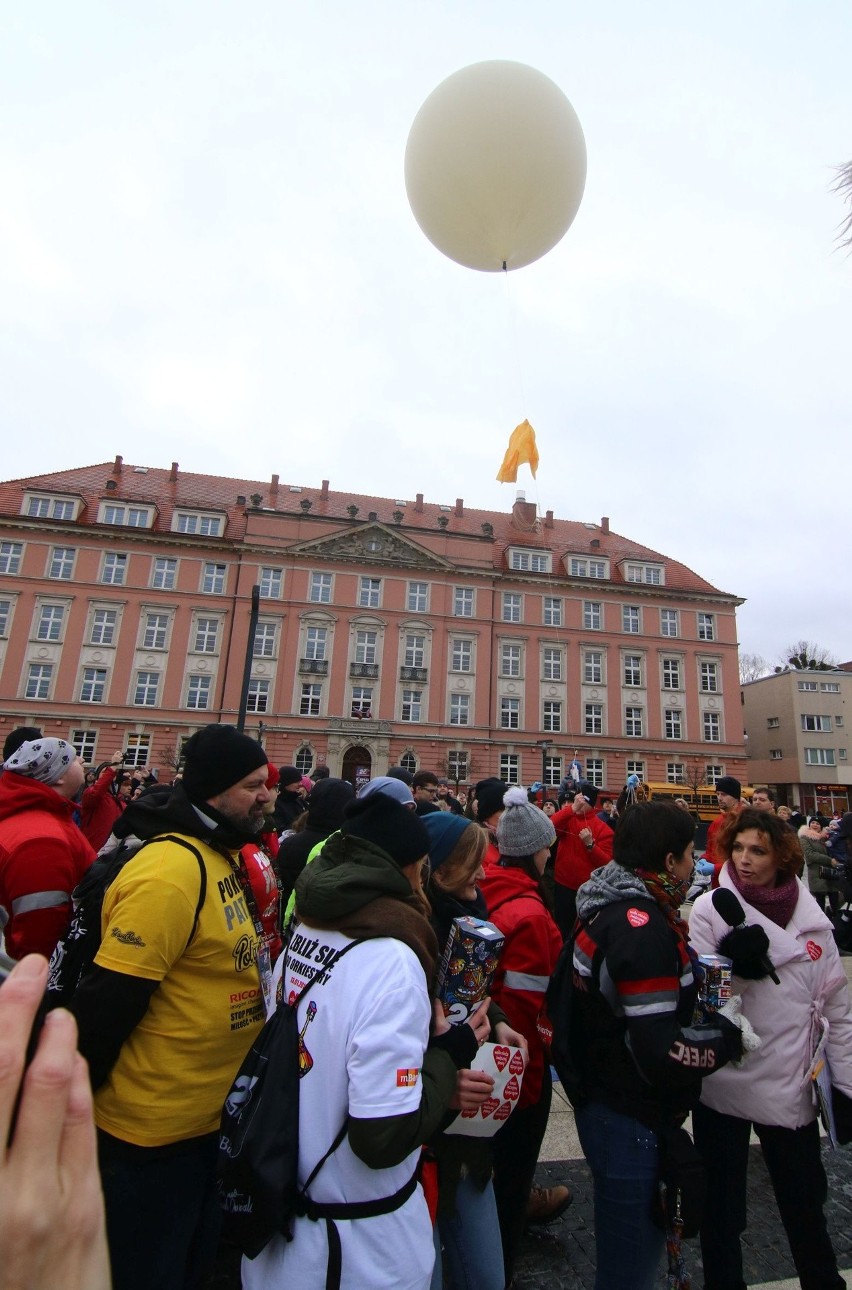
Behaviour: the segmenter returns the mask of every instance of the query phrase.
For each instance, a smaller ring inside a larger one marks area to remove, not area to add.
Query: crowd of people
[[[7,740],[0,784],[0,894],[10,975],[0,991],[0,1183],[0,1287],[138,1290],[202,1288],[227,1231],[217,1188],[220,1114],[244,1057],[283,999],[294,1006],[299,1033],[298,1181],[302,1197],[291,1226],[241,1265],[245,1290],[369,1286],[410,1290],[501,1290],[512,1285],[525,1229],[556,1221],[573,1202],[568,1186],[536,1187],[534,1180],[552,1097],[551,1045],[565,1056],[565,1083],[593,1182],[598,1290],[651,1287],[666,1249],[672,1287],[689,1284],[670,1214],[654,1212],[671,1142],[689,1116],[709,1184],[700,1241],[706,1290],[740,1290],[749,1135],[759,1138],[800,1282],[808,1290],[843,1287],[823,1211],[826,1197],[812,1068],[820,1055],[828,1061],[834,1136],[852,1140],[852,1009],[829,915],[844,883],[852,813],[836,822],[785,818],[766,789],[747,800],[731,776],[718,784],[721,813],[707,841],[714,888],[698,898],[687,923],[681,910],[693,880],[695,825],[687,804],[644,801],[631,784],[614,804],[576,776],[551,800],[541,784],[526,790],[488,777],[461,794],[436,773],[395,768],[362,784],[269,764],[262,746],[232,726],[203,727],[188,742],[181,774],[169,785],[115,757],[88,775],[69,744],[23,727]],[[458,1025],[438,999],[439,964],[459,919],[482,920],[497,930],[503,945],[487,994]],[[523,1070],[516,1104],[491,1137],[456,1133],[459,1117],[491,1114],[495,1083],[478,1058],[487,1042],[518,1055]],[[734,999],[721,1007],[708,999],[705,957],[722,954],[731,960]],[[68,967],[89,918],[93,953],[68,992]]]

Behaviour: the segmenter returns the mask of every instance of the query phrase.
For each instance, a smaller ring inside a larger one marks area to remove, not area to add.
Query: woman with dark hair
[[[492,999],[503,1009],[511,1026],[526,1038],[529,1054],[517,1107],[493,1140],[495,1192],[500,1222],[507,1285],[511,1282],[516,1252],[525,1224],[554,1222],[572,1201],[567,1187],[533,1188],[533,1178],[549,1114],[552,1090],[548,1051],[539,1029],[545,994],[561,948],[561,936],[542,895],[541,877],[556,835],[550,817],[528,801],[524,789],[513,786],[503,796],[504,809],[496,825],[497,863],[487,864],[481,886],[490,919],[501,931],[506,939],[492,987]]]
[[[627,808],[614,833],[614,859],[594,872],[577,893],[577,928],[565,952],[572,954],[573,984],[570,1032],[559,1037],[570,1047],[582,1086],[572,1094],[580,1143],[593,1175],[597,1262],[595,1290],[647,1290],[653,1285],[665,1238],[650,1216],[657,1192],[660,1136],[683,1121],[698,1099],[703,1074],[742,1056],[740,1030],[723,1016],[708,1025],[692,1025],[698,988],[687,926],[679,912],[692,880],[694,825],[688,813],[669,803],[641,802]],[[560,1016],[553,1017],[555,1031],[565,1024]]]
[[[746,1226],[746,1186],[750,1134],[753,1127],[760,1141],[800,1282],[804,1290],[840,1290],[843,1286],[823,1211],[827,1194],[812,1081],[807,1076],[818,1042],[824,1033],[834,1095],[834,1110],[841,1142],[852,1139],[852,1021],[846,977],[833,937],[832,924],[796,876],[802,860],[798,837],[775,815],[746,809],[731,820],[718,839],[719,854],[724,858],[719,888],[732,894],[742,907],[746,920],[732,930],[720,916],[707,893],[696,902],[691,919],[691,939],[700,953],[719,952],[733,959],[734,989],[763,1044],[742,1070],[729,1067],[703,1086],[700,1106],[694,1113],[695,1140],[708,1168],[708,1205],[701,1240],[706,1290],[737,1290],[744,1286],[740,1237]]]

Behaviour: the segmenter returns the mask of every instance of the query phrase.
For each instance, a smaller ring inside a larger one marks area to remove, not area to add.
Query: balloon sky
[[[844,206],[830,190],[835,167],[852,157],[851,14],[847,0],[722,0],[713,7],[629,0],[457,0],[345,2],[153,0],[145,6],[49,0],[7,12],[0,50],[0,370],[4,479],[110,459],[219,474],[315,485],[327,477],[333,489],[510,510],[516,488],[494,480],[513,428],[527,417],[535,428],[541,461],[536,481],[521,467],[517,488],[557,517],[597,521],[686,563],[719,587],[748,599],[740,614],[740,644],[775,661],[783,645],[804,636],[852,659],[849,477],[852,260],[834,245]],[[588,177],[581,209],[563,241],[542,260],[507,276],[466,270],[440,254],[421,233],[407,204],[402,165],[409,129],[424,99],[454,70],[486,59],[513,59],[539,69],[565,92],[580,118],[588,151]]]

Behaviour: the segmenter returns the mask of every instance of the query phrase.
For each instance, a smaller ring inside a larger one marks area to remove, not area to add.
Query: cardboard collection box
[[[441,1002],[445,1016],[452,1025],[465,1023],[477,1006],[489,993],[504,942],[503,933],[492,924],[471,916],[464,916],[454,919],[437,977],[436,996]]]

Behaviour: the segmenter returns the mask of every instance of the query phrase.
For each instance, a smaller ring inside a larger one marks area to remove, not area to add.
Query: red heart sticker
[[[637,928],[644,926],[649,922],[650,916],[648,912],[632,907],[628,909],[626,916],[628,921],[632,927]]]
[[[461,1118],[471,1119],[475,1117],[478,1113],[477,1108],[472,1108],[461,1111]]]
[[[484,1119],[496,1112],[500,1104],[498,1099],[492,1098],[488,1098],[480,1106],[480,1113]]]
[[[507,1083],[504,1089],[504,1097],[511,1101],[515,1101],[519,1096],[520,1086],[516,1076],[513,1076]]]
[[[493,1059],[499,1071],[502,1071],[510,1060],[510,1049],[505,1046],[496,1046],[493,1053]]]
[[[502,1121],[508,1118],[511,1112],[511,1104],[508,1102],[503,1102],[494,1113],[494,1119],[498,1121]]]
[[[509,1069],[512,1074],[516,1075],[522,1073],[524,1069],[524,1065],[522,1053],[518,1050],[513,1055],[509,1063]]]
[[[823,948],[813,941],[808,941],[806,944],[806,949],[811,960],[816,961],[822,956]]]

